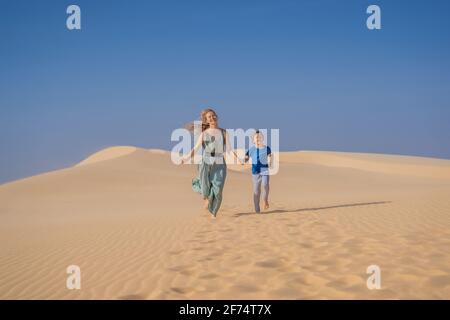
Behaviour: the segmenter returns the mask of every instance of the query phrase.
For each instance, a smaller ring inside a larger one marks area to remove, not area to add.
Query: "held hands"
[[[243,159],[238,158],[239,161],[241,165],[245,165],[249,160],[249,159],[247,156]]]
[[[186,164],[190,162],[191,158],[190,156],[185,156],[181,158],[181,164]]]
[[[239,163],[239,164],[244,165],[245,165],[245,159],[244,161],[239,157],[235,151],[232,151],[233,154],[235,158]]]

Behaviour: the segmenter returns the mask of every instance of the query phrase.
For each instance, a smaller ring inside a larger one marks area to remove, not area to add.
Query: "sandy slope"
[[[97,153],[75,167],[36,176],[0,186],[0,299],[67,299],[151,299],[156,298],[297,299],[332,298],[347,299],[450,298],[450,165],[450,161],[412,157],[326,152],[294,152],[281,154],[280,173],[272,178],[271,209],[262,215],[252,214],[251,183],[248,168],[234,167],[229,172],[222,211],[214,222],[201,208],[201,198],[190,190],[190,182],[195,172],[195,166],[173,166],[166,152],[128,147],[115,147]],[[72,264],[80,265],[82,274],[82,289],[77,291],[66,290],[66,267]],[[382,274],[382,290],[371,291],[366,288],[366,268],[373,264],[380,265]]]

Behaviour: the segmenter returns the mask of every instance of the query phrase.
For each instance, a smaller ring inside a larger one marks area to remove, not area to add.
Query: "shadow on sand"
[[[356,203],[327,206],[321,207],[303,208],[288,210],[284,210],[280,209],[263,212],[259,213],[253,212],[238,213],[234,215],[234,217],[238,217],[250,215],[255,215],[259,214],[266,215],[264,214],[286,213],[295,213],[307,211],[316,211],[333,209],[338,208],[352,207],[363,206],[377,205],[391,203],[391,201],[380,201],[376,202]]]

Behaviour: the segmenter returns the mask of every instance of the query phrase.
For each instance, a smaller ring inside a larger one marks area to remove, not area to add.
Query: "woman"
[[[209,210],[213,218],[215,218],[220,208],[222,200],[222,194],[225,183],[227,172],[227,168],[224,157],[225,153],[231,151],[228,134],[225,130],[220,128],[218,122],[218,117],[214,109],[203,109],[201,113],[202,131],[196,144],[189,154],[182,159],[184,164],[190,160],[202,145],[203,149],[202,159],[198,167],[198,176],[192,180],[192,187],[194,191],[199,193],[203,196],[205,209]],[[232,151],[237,160],[238,158],[236,153]]]

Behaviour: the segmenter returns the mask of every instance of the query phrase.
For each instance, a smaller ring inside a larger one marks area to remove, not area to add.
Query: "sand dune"
[[[115,146],[117,147],[113,147],[107,148],[96,153],[90,156],[75,166],[78,166],[85,165],[116,158],[127,155],[137,150],[137,148],[136,147],[126,146]]]
[[[450,178],[450,161],[446,160],[420,157],[391,155],[354,153],[336,152],[300,151],[302,152],[287,152],[282,155],[284,162],[295,163],[308,163],[334,167],[352,168],[367,171],[419,176],[427,177],[442,178],[446,179]]]
[[[259,215],[252,212],[251,197],[251,182],[248,166],[231,166],[224,194],[225,199],[216,221],[201,209],[201,198],[190,190],[190,182],[195,173],[195,166],[176,166],[171,163],[169,152],[128,147],[114,147],[98,152],[76,166],[0,185],[0,299],[299,299],[432,299],[450,299],[450,161],[415,157],[328,152],[292,152],[280,154],[280,171],[271,181],[271,210]],[[81,267],[81,290],[67,290],[66,285],[66,267],[74,264]],[[382,269],[382,290],[368,290],[366,268],[374,264]]]

